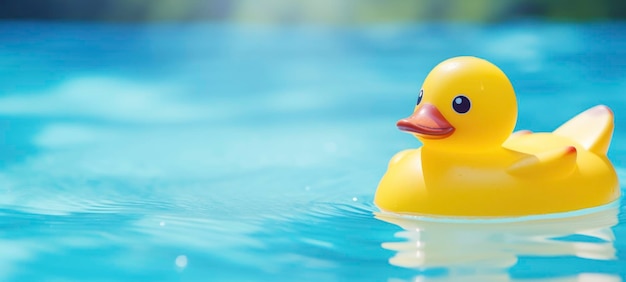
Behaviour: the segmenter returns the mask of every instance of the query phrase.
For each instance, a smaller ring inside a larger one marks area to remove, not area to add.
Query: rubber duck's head
[[[474,57],[456,57],[447,60],[436,66],[427,76],[419,93],[414,113],[409,117],[398,121],[397,126],[402,130],[412,133],[423,143],[425,148],[439,149],[452,152],[479,152],[499,148],[512,132],[515,126],[517,115],[517,103],[513,88],[506,75],[496,66],[485,60]]]

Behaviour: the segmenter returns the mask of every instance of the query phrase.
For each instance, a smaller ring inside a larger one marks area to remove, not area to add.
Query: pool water
[[[474,281],[620,281],[626,277],[626,206],[621,202],[589,212],[560,217],[508,222],[457,222],[402,218],[380,213],[373,203],[374,191],[393,153],[420,145],[416,139],[395,129],[395,121],[410,114],[425,75],[438,62],[457,55],[474,55],[488,59],[503,68],[516,88],[519,106],[518,130],[550,131],[578,113],[597,104],[606,104],[615,111],[616,127],[609,155],[622,180],[626,175],[626,23],[577,24],[526,22],[497,25],[429,24],[364,26],[335,28],[319,26],[282,27],[193,24],[128,25],[71,23],[1,22],[0,35],[0,281]]]

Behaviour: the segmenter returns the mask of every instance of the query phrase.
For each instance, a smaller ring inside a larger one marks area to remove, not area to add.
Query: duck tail
[[[556,135],[570,138],[577,142],[588,150],[602,156],[606,155],[610,144],[614,128],[614,116],[610,108],[604,105],[598,105],[587,110],[579,114],[562,125],[553,132]]]

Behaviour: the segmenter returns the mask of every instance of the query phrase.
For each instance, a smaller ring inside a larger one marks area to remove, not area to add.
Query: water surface
[[[476,55],[496,63],[508,74],[518,92],[519,116],[517,128],[548,132],[578,113],[597,104],[608,104],[616,114],[616,130],[609,154],[622,180],[626,174],[626,131],[624,125],[626,78],[626,26],[621,23],[570,24],[522,23],[489,26],[429,24],[333,28],[325,27],[298,27],[280,28],[210,24],[145,26],[0,22],[0,214],[0,280],[7,281],[207,281],[269,280],[274,281],[512,281],[532,279],[550,281],[621,281],[626,275],[626,220],[623,202],[590,214],[515,223],[451,223],[401,219],[378,213],[371,200],[390,157],[399,150],[420,146],[418,141],[394,128],[395,121],[411,113],[423,77],[438,62],[457,55]]]

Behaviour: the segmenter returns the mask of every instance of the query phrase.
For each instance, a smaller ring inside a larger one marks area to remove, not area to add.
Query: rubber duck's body
[[[424,82],[413,115],[397,122],[400,129],[414,134],[424,144],[421,148],[402,151],[392,158],[376,192],[375,204],[383,210],[402,213],[453,216],[519,216],[563,212],[599,206],[610,203],[619,197],[619,186],[615,170],[606,156],[613,130],[613,114],[606,106],[597,106],[580,114],[551,133],[534,133],[523,131],[511,134],[517,119],[517,104],[513,88],[505,74],[494,65],[484,60],[472,57],[458,57],[444,61],[432,70]]]

